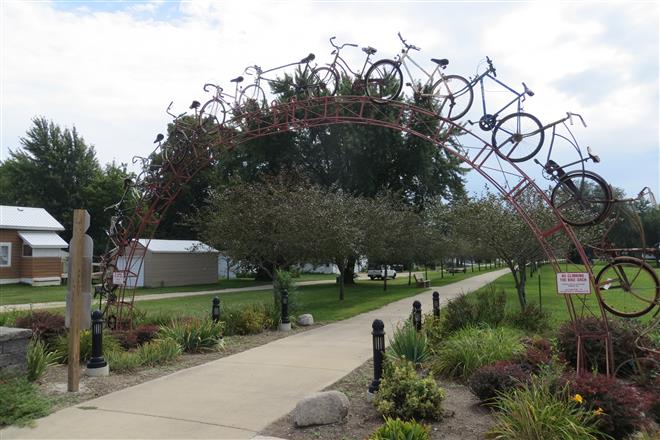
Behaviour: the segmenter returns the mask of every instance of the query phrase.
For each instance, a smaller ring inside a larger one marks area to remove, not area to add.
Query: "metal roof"
[[[35,230],[50,231],[63,231],[65,228],[52,216],[44,208],[23,207],[0,205],[0,229],[7,229]]]
[[[29,245],[33,248],[56,248],[54,249],[68,248],[68,244],[54,232],[50,231],[18,231],[18,235]]]
[[[175,240],[153,239],[150,241],[146,239],[140,239],[138,243],[144,247],[148,244],[148,251],[156,253],[217,253],[217,250],[199,241],[193,240]]]

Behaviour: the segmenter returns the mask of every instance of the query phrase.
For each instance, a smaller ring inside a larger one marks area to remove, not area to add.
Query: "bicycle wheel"
[[[456,75],[449,75],[437,82],[433,87],[434,96],[437,101],[438,115],[443,118],[454,121],[464,116],[468,111],[472,105],[474,94],[469,82],[463,77]]]
[[[335,70],[329,67],[320,67],[312,70],[311,83],[309,88],[310,96],[324,96],[322,95],[334,96],[337,91],[339,83],[339,75]]]
[[[592,172],[584,170],[577,170],[565,173],[554,188],[551,194],[551,203],[565,222],[573,226],[586,226],[598,224],[608,215],[612,202],[612,195],[611,188],[603,178]]]
[[[255,84],[253,84],[244,88],[239,96],[237,104],[242,108],[249,111],[255,107],[258,108],[265,108],[267,104],[266,101],[265,93],[261,87]]]
[[[225,122],[226,114],[226,110],[223,102],[215,98],[214,98],[203,105],[199,113],[199,124],[202,129],[209,128],[209,124],[217,123],[217,125],[221,125]]]
[[[544,130],[539,120],[534,116],[530,114],[521,112],[507,115],[498,122],[493,131],[492,136],[492,145],[498,155],[512,162],[523,162],[533,157],[540,149],[543,143],[544,137]]]
[[[402,88],[403,82],[403,78],[402,73],[397,64],[393,61],[384,59],[378,61],[372,65],[365,76],[366,93],[375,103],[383,103],[398,98]]]
[[[641,260],[633,257],[617,257],[599,272],[596,278],[599,294],[599,300],[605,309],[617,316],[624,317],[637,317],[646,314],[659,304],[660,290],[660,281],[654,270],[647,264]]]

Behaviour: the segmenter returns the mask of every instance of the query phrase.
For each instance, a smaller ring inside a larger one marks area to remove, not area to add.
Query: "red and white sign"
[[[556,273],[557,291],[560,294],[591,294],[591,288],[589,276],[589,273],[571,272],[565,273]]]
[[[113,275],[113,284],[116,285],[123,286],[125,283],[125,273],[121,271],[114,271],[112,277]]]

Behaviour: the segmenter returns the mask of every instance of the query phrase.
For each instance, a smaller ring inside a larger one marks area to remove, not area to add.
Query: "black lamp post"
[[[87,369],[95,369],[107,367],[107,363],[103,357],[103,353],[102,340],[104,320],[101,311],[95,310],[91,315],[92,323],[91,327],[92,331],[92,355],[87,365]]]
[[[433,314],[435,318],[438,318],[440,314],[439,295],[438,291],[434,291],[432,295],[433,299]]]
[[[211,315],[213,323],[218,323],[220,318],[220,300],[218,296],[217,296],[213,298],[212,303],[212,311]]]
[[[413,308],[412,317],[413,323],[417,331],[421,331],[422,325],[422,312],[421,303],[417,300],[416,299],[413,303]]]
[[[374,394],[378,391],[382,375],[383,360],[385,349],[385,341],[384,322],[378,319],[375,319],[372,324],[373,353],[374,373],[374,378],[368,389],[369,393]]]

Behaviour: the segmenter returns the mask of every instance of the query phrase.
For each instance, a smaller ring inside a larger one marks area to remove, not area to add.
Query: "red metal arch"
[[[175,126],[187,142],[184,148],[161,152],[164,159],[154,172],[154,164],[147,159],[144,164],[146,172],[138,179],[137,186],[142,191],[130,221],[121,238],[121,245],[106,255],[105,262],[110,269],[104,277],[117,270],[118,259],[123,258],[122,273],[129,282],[118,289],[115,300],[107,303],[110,315],[114,315],[120,324],[130,324],[130,312],[134,298],[134,288],[130,287],[130,280],[136,279],[141,267],[131,269],[131,263],[136,254],[136,239],[142,236],[152,237],[163,214],[176,198],[184,185],[211,162],[217,152],[257,138],[274,135],[304,128],[337,124],[362,124],[384,127],[411,134],[434,144],[467,164],[480,174],[508,200],[532,231],[556,272],[562,271],[561,256],[553,243],[554,238],[561,235],[570,240],[580,257],[582,264],[578,269],[563,271],[588,271],[595,294],[600,295],[589,260],[574,231],[564,222],[544,191],[518,165],[498,156],[489,142],[460,124],[441,118],[430,110],[397,101],[377,103],[365,96],[326,96],[275,104],[266,109],[236,112],[232,119],[221,126],[196,119],[175,122]],[[585,334],[576,326],[578,353],[578,371],[581,367],[582,340],[589,338],[601,339],[604,343],[607,373],[611,372],[612,352],[606,312],[599,300],[597,308],[583,296],[565,295],[565,300],[572,322],[584,316],[593,316],[602,321],[605,331],[597,334]],[[532,216],[518,200],[529,193],[535,194],[554,215],[555,224],[550,226],[537,224]]]

